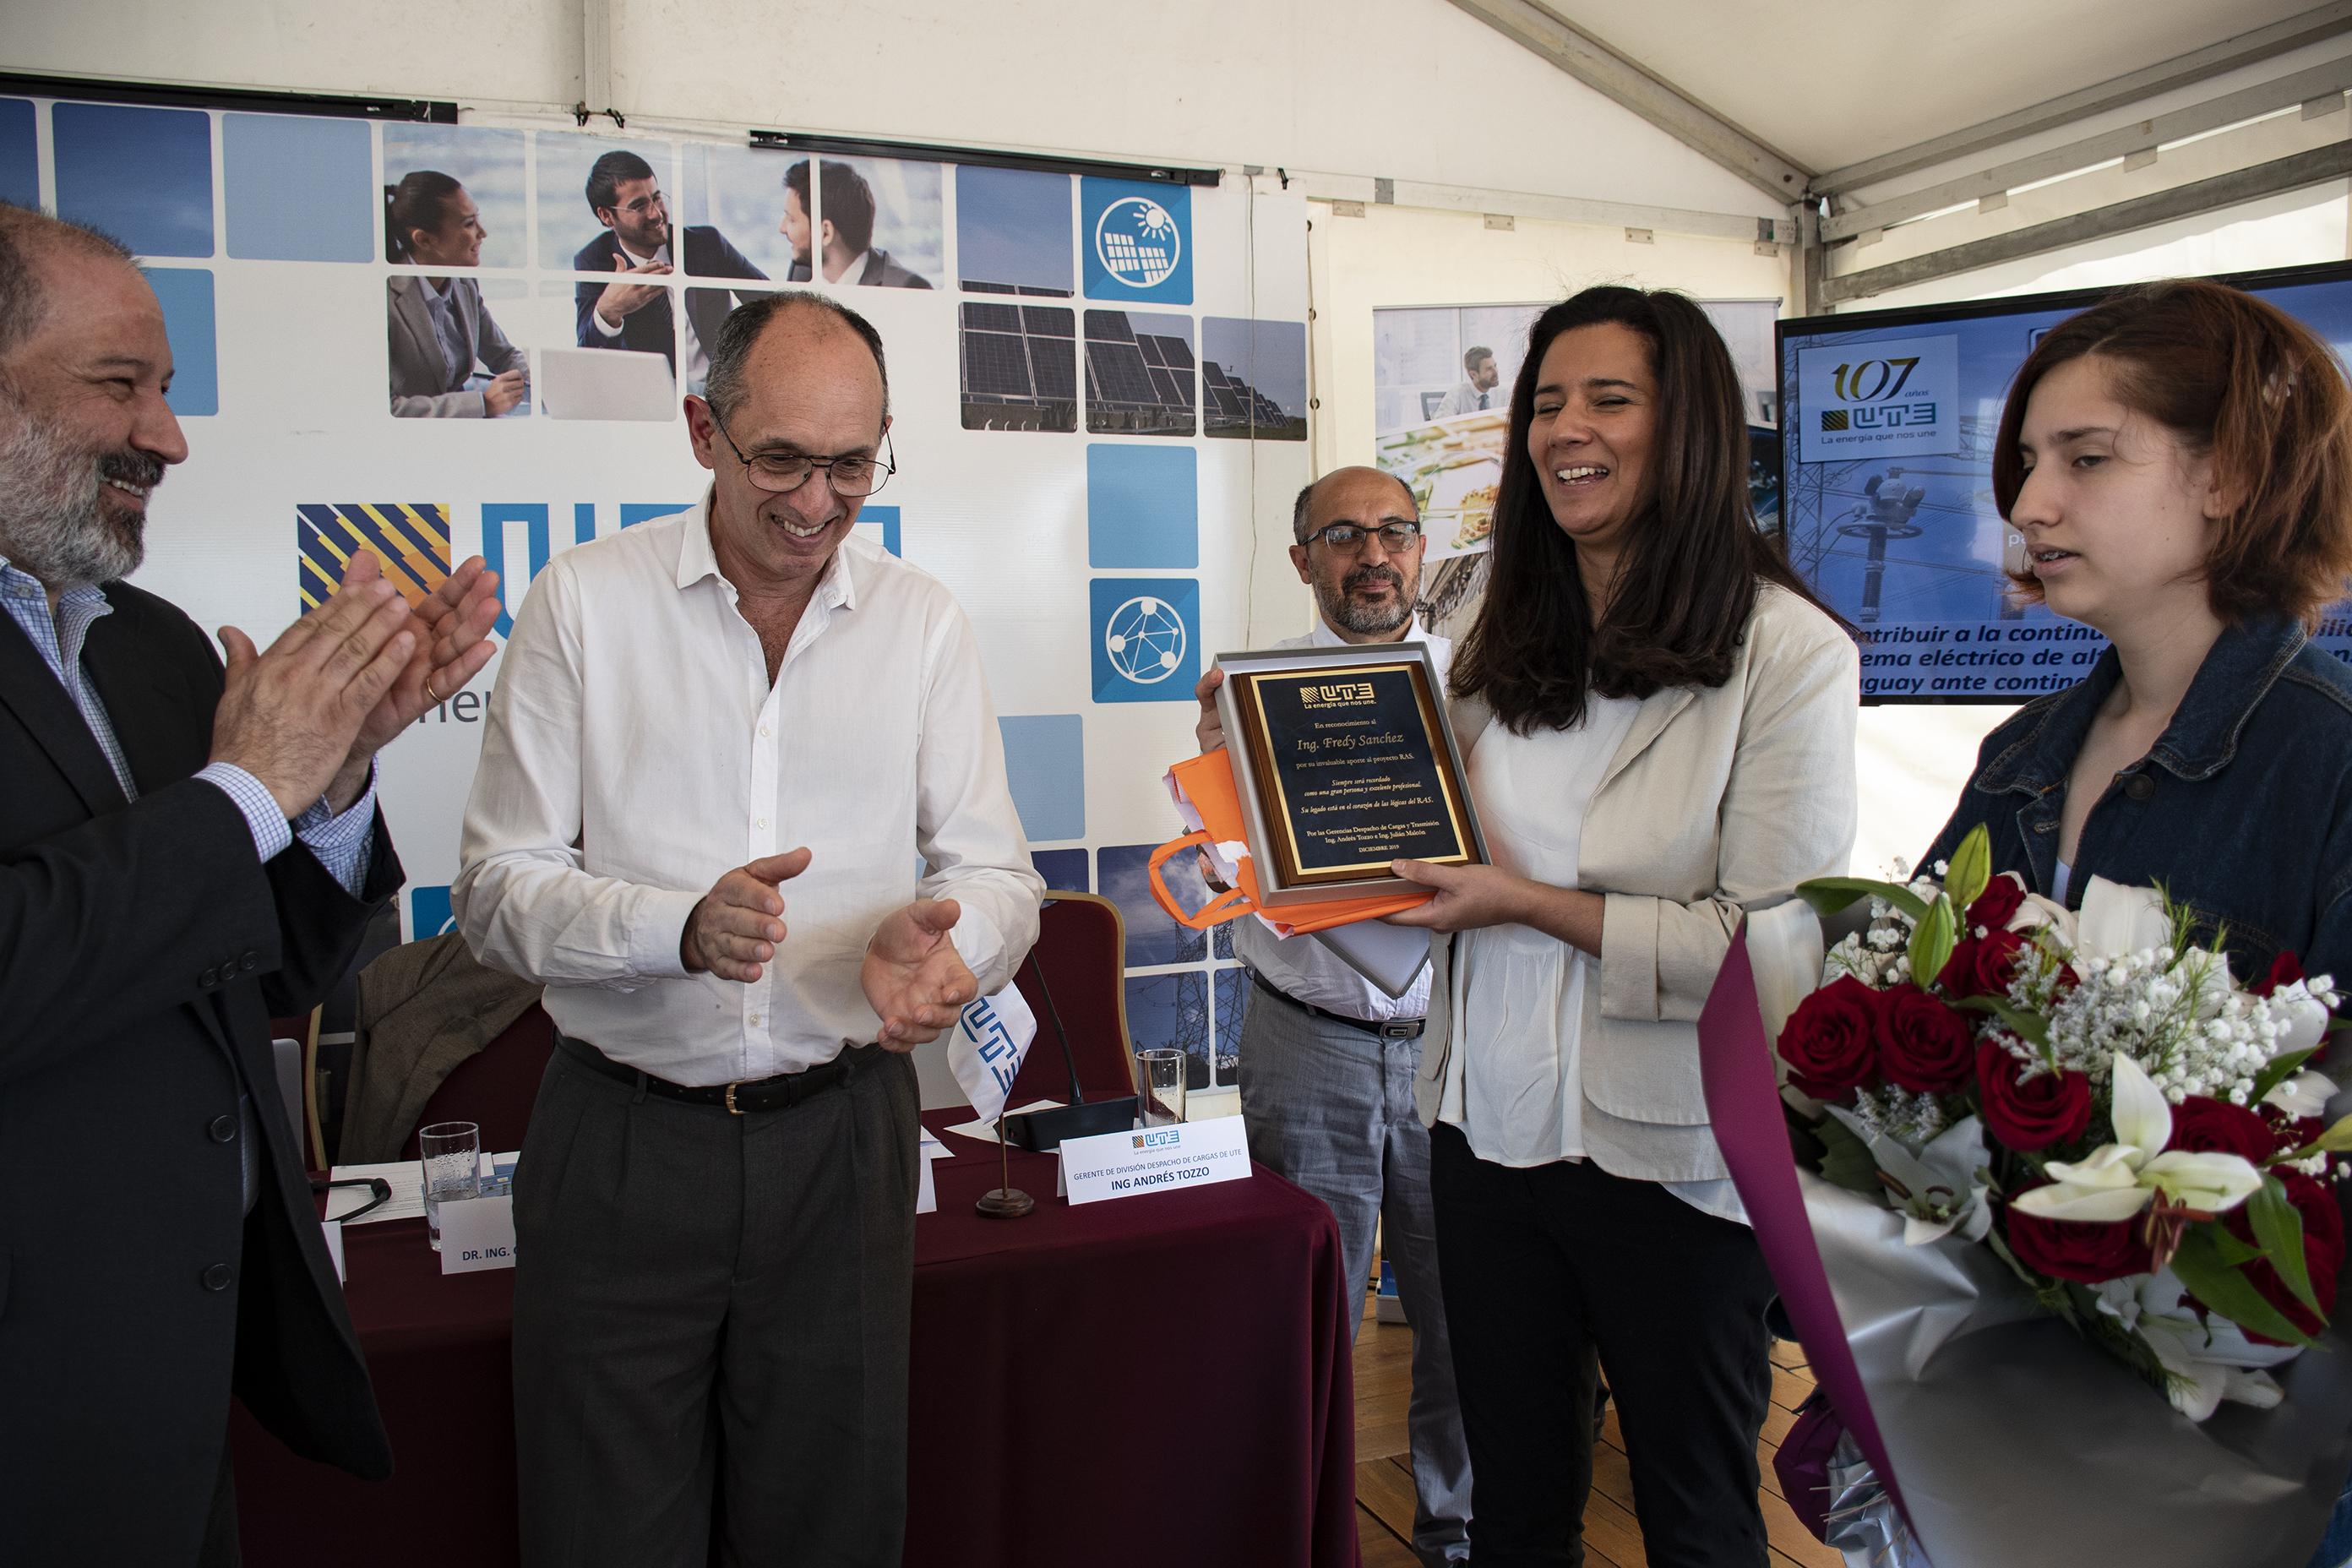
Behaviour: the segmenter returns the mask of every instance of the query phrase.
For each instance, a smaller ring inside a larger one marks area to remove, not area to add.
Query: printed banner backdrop
[[[1512,389],[1524,363],[1529,329],[1545,304],[1391,308],[1374,311],[1374,388],[1377,464],[1412,488],[1422,508],[1430,563],[1483,552],[1488,546]],[[1700,301],[1729,346],[1746,396],[1752,439],[1770,442],[1776,419],[1773,329],[1778,301]],[[1772,461],[1755,464],[1750,487],[1760,520],[1777,509],[1779,467],[1775,445]]]
[[[1254,510],[1279,504],[1307,479],[1305,201],[1226,185],[1189,188],[875,158],[806,160],[732,143],[0,99],[0,192],[108,228],[140,254],[163,305],[178,371],[171,395],[193,451],[157,492],[140,582],[213,629],[233,623],[265,643],[326,592],[353,551],[371,551],[412,595],[478,552],[503,575],[510,611],[553,553],[698,504],[708,478],[692,458],[678,401],[708,371],[703,344],[736,298],[810,277],[874,321],[889,352],[898,474],[861,515],[861,532],[944,581],[974,622],[1034,861],[1049,884],[1113,899],[1128,925],[1128,1009],[1133,1045],[1187,1049],[1195,1087],[1232,1083],[1245,985],[1229,950],[1169,921],[1146,892],[1144,858],[1177,827],[1159,775],[1193,751],[1193,681],[1216,651],[1244,646]],[[383,803],[412,879],[400,902],[407,935],[446,930],[457,842],[497,663],[383,754]],[[665,249],[674,269],[632,307],[613,275]]]

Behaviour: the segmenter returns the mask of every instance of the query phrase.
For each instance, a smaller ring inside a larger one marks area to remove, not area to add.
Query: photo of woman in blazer
[[[498,417],[521,404],[528,392],[527,353],[509,341],[485,306],[478,283],[470,278],[402,275],[388,279],[387,314],[391,413],[401,417]],[[386,193],[387,249],[393,260],[433,268],[477,268],[486,233],[476,205],[462,184],[446,173],[426,170],[409,173]],[[488,375],[475,385],[478,364]]]
[[[1786,900],[1803,879],[1844,872],[1855,829],[1858,652],[1751,519],[1741,386],[1725,344],[1699,306],[1679,294],[1610,287],[1587,289],[1539,316],[1513,391],[1488,593],[1453,668],[1454,716],[1492,866],[1397,865],[1438,896],[1395,921],[1454,934],[1433,946],[1434,983],[1417,1089],[1432,1137],[1439,1267],[1473,1467],[1472,1559],[1477,1568],[1574,1562],[1592,1471],[1594,1385],[1601,1369],[1617,1403],[1648,1562],[1659,1568],[1767,1563],[1755,1447],[1769,1394],[1766,1310],[1774,1290],[1707,1122],[1694,1023],[1744,912]]]

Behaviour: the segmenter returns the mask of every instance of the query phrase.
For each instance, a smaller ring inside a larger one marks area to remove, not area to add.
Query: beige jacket
[[[1666,689],[1643,700],[1596,792],[1582,827],[1579,883],[1605,897],[1599,986],[1586,986],[1580,1047],[1586,1152],[1603,1169],[1621,1177],[1664,1182],[1709,1181],[1727,1175],[1702,1094],[1695,1022],[1745,912],[1787,900],[1799,881],[1844,872],[1855,835],[1858,658],[1853,642],[1827,616],[1788,591],[1768,585],[1760,592],[1728,679],[1717,689]],[[1433,987],[1415,1093],[1423,1121],[1433,1123],[1449,1079],[1460,1079],[1464,1066],[1451,1041],[1450,940],[1433,943]],[[1456,702],[1452,719],[1466,752],[1492,721],[1481,701]]]

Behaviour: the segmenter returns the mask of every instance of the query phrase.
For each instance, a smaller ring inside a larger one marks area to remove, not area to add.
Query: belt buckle
[[[745,1114],[741,1108],[737,1104],[736,1094],[740,1080],[726,1085],[724,1089],[723,1103],[726,1110],[730,1114],[740,1116]]]
[[[1385,1022],[1379,1026],[1379,1033],[1383,1039],[1395,1040],[1408,1039],[1415,1037],[1417,1031],[1412,1021],[1392,1020]]]

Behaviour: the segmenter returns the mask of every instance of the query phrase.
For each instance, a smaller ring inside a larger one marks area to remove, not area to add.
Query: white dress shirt
[[[1391,998],[1311,934],[1280,938],[1257,916],[1245,916],[1233,923],[1235,955],[1271,986],[1296,1000],[1335,1014],[1372,1022],[1421,1018],[1426,1015],[1431,980],[1425,966],[1403,997]],[[1400,641],[1421,641],[1429,646],[1442,689],[1449,673],[1453,646],[1450,639],[1425,631],[1415,616]],[[1350,646],[1318,616],[1311,633],[1277,643],[1280,648]]]
[[[854,538],[842,542],[793,633],[772,688],[759,638],[713,556],[704,507],[562,552],[538,578],[516,619],[488,716],[451,896],[460,929],[483,961],[546,985],[545,1008],[561,1030],[646,1072],[691,1087],[752,1079],[821,1065],[879,1032],[858,981],[865,949],[879,921],[919,895],[961,900],[952,941],[985,995],[1004,986],[1036,936],[1043,882],[1033,869],[1007,782],[1002,741],[969,623],[945,587],[924,572]],[[781,888],[788,936],[755,984],[685,972],[679,939],[694,905],[728,869],[806,844],[811,866]]]
[[[1451,1019],[1464,1069],[1447,1087],[1438,1117],[1459,1127],[1479,1159],[1517,1169],[1585,1157],[1580,1044],[1586,988],[1599,985],[1599,960],[1531,926],[1510,923],[1465,931],[1454,938]],[[1579,886],[1583,823],[1604,773],[1630,730],[1642,701],[1588,692],[1585,721],[1570,730],[1538,729],[1525,737],[1491,723],[1475,744],[1467,763],[1468,784],[1494,864],[1513,875],[1570,889]],[[1720,1180],[1663,1184],[1668,1191],[1707,1214],[1745,1223],[1733,1184]]]

